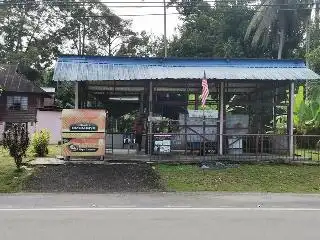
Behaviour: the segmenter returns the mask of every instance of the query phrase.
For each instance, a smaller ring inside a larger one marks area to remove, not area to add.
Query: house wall
[[[7,94],[1,96],[0,99],[0,122],[36,122],[36,118],[37,110],[41,105],[43,97],[33,94],[26,94],[22,93],[16,94],[5,93]],[[8,110],[7,107],[7,96],[16,96],[14,95],[23,96],[28,96],[28,110],[24,111],[25,110]]]
[[[61,139],[61,112],[57,111],[44,111],[38,110],[37,113],[37,122],[29,122],[28,125],[28,132],[31,139],[33,133],[34,134],[36,131],[40,131],[42,129],[48,129],[50,133],[50,144],[57,144]],[[0,122],[0,141],[4,140],[3,139],[3,135],[5,128],[5,122]]]
[[[44,111],[38,110],[37,113],[37,119],[36,130],[39,131],[42,129],[47,129],[50,133],[50,144],[57,144],[61,139],[61,111]]]
[[[55,103],[54,98],[44,98],[43,102],[43,106],[45,107],[50,106],[55,106]]]

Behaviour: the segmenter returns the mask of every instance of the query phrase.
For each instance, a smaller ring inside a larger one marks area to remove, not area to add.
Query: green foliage
[[[296,95],[295,94],[294,109],[294,126],[296,127],[298,126],[300,121],[299,117],[300,107],[304,102],[304,86],[300,86]]]
[[[320,73],[320,43],[319,46],[313,50],[306,56],[309,62],[312,69],[318,73]]]
[[[258,45],[267,47],[271,43],[278,53],[278,58],[288,57],[293,49],[298,48],[298,45],[303,38],[306,28],[306,23],[310,18],[311,14],[311,10],[306,9],[306,7],[300,4],[300,0],[263,0],[260,7],[256,11],[248,26],[246,34],[246,39],[251,39],[252,45],[253,47],[257,47]],[[284,9],[296,9],[296,11],[289,11]]]
[[[37,1],[21,0],[18,5],[16,0],[6,0],[2,6],[0,0],[0,17],[3,19],[0,22],[0,63],[7,64],[19,64],[19,72],[25,75],[30,80],[34,81],[40,86],[45,86],[54,87],[55,85],[52,80],[52,73],[51,69],[58,55],[65,54],[92,55],[137,55],[142,56],[157,55],[160,44],[159,39],[145,32],[137,33],[131,30],[131,22],[123,19],[112,12],[106,5],[99,0],[90,0],[83,4],[73,0],[66,0],[61,4],[54,1],[49,1],[41,0]],[[57,98],[59,107],[68,108],[73,107],[73,88],[68,84],[57,89]]]
[[[31,143],[33,148],[33,150],[37,155],[39,157],[43,157],[48,154],[48,147],[50,138],[50,134],[48,130],[44,129],[33,134]]]
[[[185,57],[266,57],[271,56],[270,51],[261,49],[252,50],[249,44],[244,39],[246,29],[254,13],[254,9],[248,7],[242,2],[238,4],[234,3],[226,4],[222,5],[218,4],[211,6],[206,3],[200,3],[203,1],[191,1],[188,3],[182,0],[177,10],[183,14],[183,23],[179,30],[179,35],[175,36],[169,45],[168,53],[170,56]],[[185,7],[189,4],[193,7]],[[207,4],[208,6],[203,7],[203,4]]]
[[[66,109],[73,108],[74,106],[74,90],[73,83],[71,82],[62,82],[61,84],[60,82],[57,88],[56,95],[57,103],[58,107],[63,108],[68,108]]]
[[[17,168],[20,169],[20,168],[22,164],[23,157],[25,157],[29,144],[29,139],[27,130],[24,124],[22,124],[14,123],[11,128],[7,130],[4,134],[3,139],[3,145],[5,149],[9,150],[10,156],[13,157]]]
[[[122,43],[121,47],[117,53],[117,55],[126,56],[140,56],[144,57],[153,56],[158,56],[163,48],[163,46],[162,39],[158,37],[151,34],[147,34],[144,30],[140,34],[136,33],[133,35],[129,37],[128,41]]]
[[[118,125],[118,132],[132,132],[133,130],[134,121],[137,114],[137,111],[131,111],[133,112],[124,115],[119,118]]]
[[[297,93],[295,97],[294,114],[294,124],[297,132],[301,134],[319,134],[320,132],[320,95],[313,92],[313,96],[306,99],[304,99],[304,88],[302,85],[299,89],[298,94]]]

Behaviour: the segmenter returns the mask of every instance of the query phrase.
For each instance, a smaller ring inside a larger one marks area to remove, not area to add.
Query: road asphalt
[[[320,195],[308,195],[253,193],[147,193],[135,194],[26,194],[0,195],[0,240],[15,240],[20,239],[29,240],[97,239],[126,239],[139,240],[150,239],[154,240],[163,239],[224,239],[229,240],[233,239],[242,240],[258,239],[262,240],[273,239],[288,239],[292,240],[309,239],[320,239]]]

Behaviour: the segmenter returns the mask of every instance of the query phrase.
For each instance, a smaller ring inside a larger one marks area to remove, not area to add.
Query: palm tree
[[[281,59],[283,54],[283,50],[287,39],[302,26],[305,26],[306,21],[310,18],[311,14],[311,9],[310,5],[302,4],[300,0],[262,0],[261,3],[251,21],[247,29],[245,37],[247,40],[252,36],[252,46],[256,46],[260,43],[267,45],[271,39],[278,39],[278,59]]]

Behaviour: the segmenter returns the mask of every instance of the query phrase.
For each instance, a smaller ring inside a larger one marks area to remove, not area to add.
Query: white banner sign
[[[203,110],[188,110],[189,116],[191,118],[198,118],[203,117]],[[205,118],[218,118],[218,111],[216,110],[205,110],[204,113]]]

